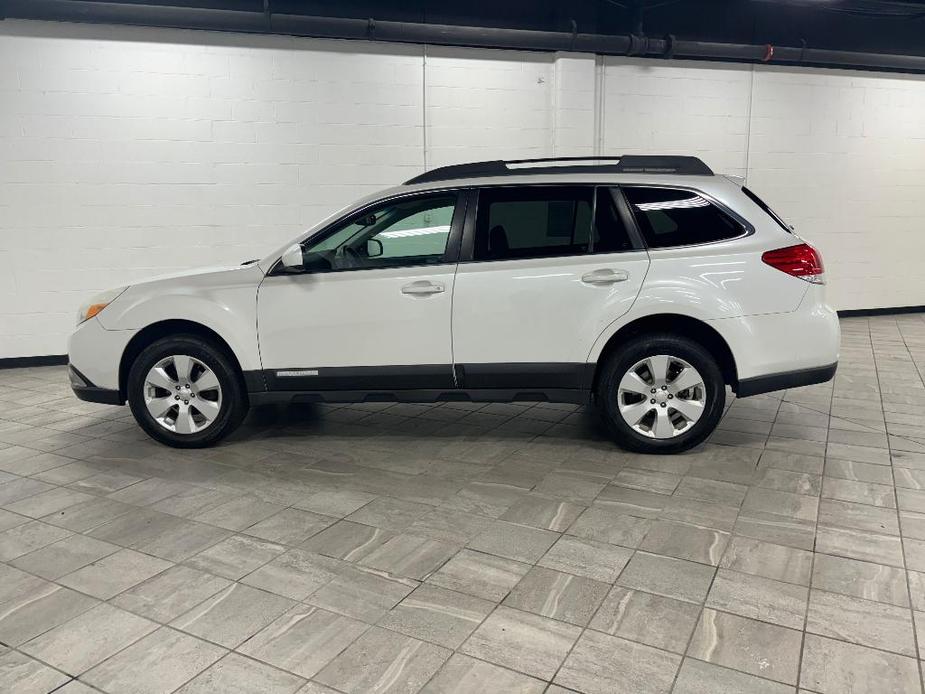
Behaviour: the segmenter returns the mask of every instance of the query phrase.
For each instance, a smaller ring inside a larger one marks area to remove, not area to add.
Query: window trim
[[[376,208],[398,201],[411,201],[424,198],[454,195],[456,198],[445,252],[439,263],[407,263],[376,267],[360,267],[324,272],[317,272],[308,270],[296,271],[283,270],[281,257],[275,261],[266,276],[330,275],[361,271],[390,270],[394,269],[428,267],[437,267],[458,262],[463,228],[467,215],[470,191],[466,188],[450,187],[396,194],[378,199],[348,212],[314,234],[295,243],[303,246],[309,242],[316,243],[326,240],[346,224]]]
[[[740,188],[744,194],[766,214],[772,218],[784,231],[791,234],[795,234],[794,226],[785,221],[781,216],[753,191],[744,185]]]
[[[608,189],[617,209],[618,214],[626,229],[630,239],[631,246],[630,250],[596,254],[592,250],[592,255],[603,255],[616,254],[641,250],[647,251],[648,249],[643,236],[637,224],[629,203],[622,191],[622,186],[616,184],[609,186],[598,186]]]
[[[747,237],[755,233],[755,227],[741,215],[710,194],[705,192],[701,189],[690,186],[678,185],[643,184],[627,184],[619,185],[620,194],[633,218],[634,225],[646,249],[649,253],[679,249],[707,246],[725,243]],[[646,242],[632,205],[623,191],[627,188],[650,188],[666,190],[676,190],[695,193],[702,197],[728,215],[742,226],[744,231],[740,235],[718,240],[668,246],[652,247]]]
[[[512,183],[474,186],[468,190],[470,196],[463,230],[461,247],[458,264],[504,263],[562,258],[585,258],[590,259],[602,256],[645,251],[646,247],[627,203],[618,192],[619,184],[613,183],[583,183],[569,182],[529,183]],[[593,253],[593,233],[589,242],[589,250],[581,254],[569,253],[517,258],[474,259],[474,246],[481,190],[492,190],[504,188],[520,189],[527,188],[590,188],[592,192],[592,225],[596,217],[597,194],[599,188],[607,189],[614,198],[618,211],[629,235],[631,246],[628,250],[603,253]]]

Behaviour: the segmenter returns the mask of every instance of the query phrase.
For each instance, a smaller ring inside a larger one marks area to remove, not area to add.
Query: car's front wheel
[[[721,418],[725,402],[725,383],[716,361],[699,343],[683,337],[667,335],[637,336],[611,356],[603,366],[595,395],[597,404],[613,437],[619,445],[631,451],[647,453],[670,453],[683,451],[698,445],[712,433]]]
[[[241,422],[247,410],[247,398],[235,366],[225,352],[210,342],[191,335],[162,338],[147,347],[136,358],[129,371],[127,382],[128,402],[136,421],[151,437],[172,447],[197,448],[209,446],[233,431]]]

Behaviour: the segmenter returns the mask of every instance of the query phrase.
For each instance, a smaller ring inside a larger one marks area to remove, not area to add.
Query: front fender
[[[200,324],[215,332],[225,340],[244,371],[260,369],[260,361],[257,336],[257,287],[264,275],[258,267],[249,266],[231,270],[143,283],[131,287],[99,315],[100,324],[107,330],[135,332],[153,324],[169,320],[184,320]]]

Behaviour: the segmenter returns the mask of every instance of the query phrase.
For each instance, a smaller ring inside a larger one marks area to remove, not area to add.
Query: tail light
[[[825,284],[823,262],[820,253],[813,247],[806,243],[765,252],[762,256],[762,261],[778,270],[790,275],[815,284]]]

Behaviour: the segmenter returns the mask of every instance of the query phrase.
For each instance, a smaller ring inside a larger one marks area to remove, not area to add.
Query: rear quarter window
[[[659,248],[705,244],[735,238],[744,234],[746,230],[742,224],[696,191],[653,187],[624,187],[623,189],[637,223],[648,247]]]

